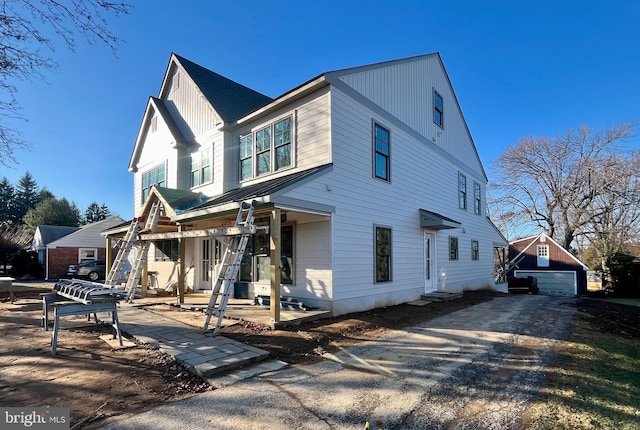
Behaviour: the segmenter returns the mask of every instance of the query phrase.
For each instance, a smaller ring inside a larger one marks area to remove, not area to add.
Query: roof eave
[[[293,101],[301,98],[329,84],[324,73],[303,84],[283,94],[270,103],[248,114],[234,122],[226,124],[220,129],[224,131],[228,131],[255,120]]]

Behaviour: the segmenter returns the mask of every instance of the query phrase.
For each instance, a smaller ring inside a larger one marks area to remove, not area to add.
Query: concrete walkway
[[[293,429],[362,429],[367,421],[374,428],[405,430],[434,428],[502,430],[520,428],[522,414],[544,385],[545,375],[560,343],[565,337],[575,312],[574,299],[542,296],[513,295],[503,297],[452,313],[404,330],[388,330],[377,340],[364,342],[333,355],[325,355],[326,360],[309,365],[289,367],[246,379],[230,386],[197,395],[183,401],[167,404],[125,420],[107,425],[103,430],[192,429],[214,428],[223,430],[256,429],[284,430]]]
[[[286,364],[272,360],[265,362],[269,357],[269,352],[220,336],[214,336],[210,333],[205,333],[200,329],[148,311],[141,307],[122,304],[119,308],[118,313],[121,329],[140,341],[151,345],[172,356],[178,361],[216,387],[223,386],[262,372],[279,368]]]

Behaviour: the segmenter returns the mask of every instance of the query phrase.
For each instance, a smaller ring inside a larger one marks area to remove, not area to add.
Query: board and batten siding
[[[474,148],[467,145],[460,145],[460,142],[470,141],[470,136],[460,109],[457,104],[454,92],[436,55],[432,55],[413,61],[393,62],[388,66],[342,76],[339,79],[408,126],[463,163],[481,172],[480,161]],[[444,99],[444,129],[433,123],[433,93],[435,89]]]
[[[189,141],[212,130],[220,120],[207,100],[198,87],[184,71],[179,70],[179,83],[177,89],[172,77],[169,88],[166,88],[162,97],[168,109],[186,140]]]

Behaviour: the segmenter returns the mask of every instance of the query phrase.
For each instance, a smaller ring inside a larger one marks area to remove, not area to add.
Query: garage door
[[[515,276],[522,277],[532,276],[537,278],[537,285],[539,289],[539,294],[559,296],[575,296],[577,293],[577,284],[576,273],[571,271],[553,271],[515,270]]]

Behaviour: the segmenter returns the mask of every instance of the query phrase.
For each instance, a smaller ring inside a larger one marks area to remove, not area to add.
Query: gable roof
[[[59,239],[76,231],[80,229],[80,227],[64,226],[42,225],[38,225],[36,229],[40,236],[41,244],[46,246],[50,243]]]
[[[587,266],[573,255],[547,234],[543,232],[538,235],[520,239],[510,242],[510,245],[514,245],[514,244],[523,242],[527,245],[516,256],[509,261],[509,263],[513,263],[517,261],[521,256],[525,254],[527,250],[540,241],[545,243],[549,242],[560,250],[578,264],[583,266],[584,270],[588,270]]]
[[[232,122],[245,115],[271,102],[271,98],[267,96],[216,73],[178,55],[173,52],[172,56],[198,87],[210,104],[225,122]]]
[[[394,117],[369,99],[341,80],[344,76],[378,69],[386,67],[429,59],[436,59],[441,69],[453,98],[465,132],[469,139],[481,176],[488,182],[488,177],[458,100],[452,84],[439,52],[386,61],[348,68],[325,72],[286,92],[276,98],[269,103],[237,119],[235,124],[226,124],[231,127],[240,125],[257,119],[273,111],[281,108],[285,105],[325,86],[330,85],[336,88],[382,115],[386,115],[387,119],[403,129],[437,152],[441,154],[455,163],[462,164],[462,162],[429,139]]]
[[[164,207],[167,216],[174,216],[187,210],[205,201],[206,197],[205,194],[193,192],[189,190],[174,189],[162,187],[152,186],[148,197],[140,211],[139,216],[143,216],[149,213],[150,208],[153,201],[159,200]]]
[[[82,226],[75,231],[60,238],[48,244],[48,246],[55,247],[89,247],[104,248],[106,245],[104,238],[99,234],[105,230],[111,228],[124,222],[122,218],[118,216],[113,216],[102,220]]]

